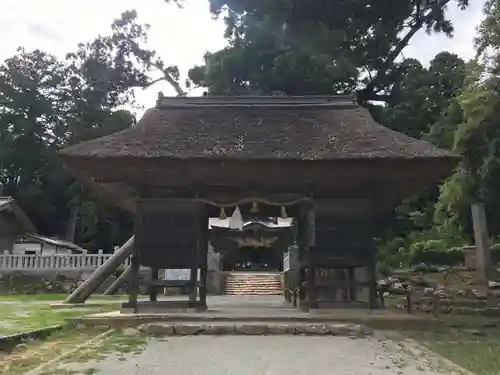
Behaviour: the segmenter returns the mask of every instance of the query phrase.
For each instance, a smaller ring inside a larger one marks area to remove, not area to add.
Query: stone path
[[[144,350],[139,354],[127,356],[126,360],[112,356],[100,361],[67,365],[66,369],[78,373],[92,372],[96,374],[117,375],[158,375],[162,374],[190,375],[194,374],[201,375],[329,375],[335,374],[350,375],[425,375],[450,374],[455,373],[448,369],[443,372],[436,358],[430,358],[426,355],[408,351],[398,344],[383,337],[374,337],[358,339],[344,337],[275,336],[187,336],[164,339],[151,339]]]

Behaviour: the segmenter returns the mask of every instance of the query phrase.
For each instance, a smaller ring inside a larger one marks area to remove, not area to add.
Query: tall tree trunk
[[[67,241],[74,242],[75,233],[78,214],[79,208],[78,206],[74,204],[70,206],[70,213],[67,225],[65,238]]]

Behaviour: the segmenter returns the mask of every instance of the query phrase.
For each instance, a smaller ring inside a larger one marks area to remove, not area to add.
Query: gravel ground
[[[330,375],[334,374],[351,375],[434,375],[441,374],[437,359],[422,355],[402,348],[398,343],[379,338],[353,339],[345,337],[279,336],[187,336],[170,338],[161,340],[151,339],[145,350],[140,354],[130,356],[125,361],[110,357],[99,362],[68,365],[69,369],[83,372],[90,368],[98,371],[92,373],[111,375],[158,375],[162,374],[189,375],[270,375],[279,374],[300,375]],[[448,369],[445,374],[453,374]]]

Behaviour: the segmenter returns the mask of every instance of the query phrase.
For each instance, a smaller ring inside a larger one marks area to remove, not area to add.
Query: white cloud
[[[476,29],[482,18],[485,0],[473,0],[468,8],[463,11],[457,8],[455,4],[450,5],[447,12],[447,16],[452,20],[455,30],[453,39],[441,34],[435,34],[427,35],[425,31],[421,31],[415,35],[410,44],[404,51],[405,57],[414,57],[425,63],[429,62],[436,54],[443,51],[447,51],[455,53],[465,59],[471,59],[474,55],[473,40],[476,33]]]
[[[125,10],[134,9],[138,11],[140,21],[151,24],[149,45],[169,64],[177,64],[184,73],[193,65],[202,62],[203,54],[207,51],[214,51],[225,45],[223,34],[224,26],[222,22],[213,20],[208,11],[208,2],[204,0],[188,0],[184,9],[178,9],[175,5],[167,4],[162,0],[88,0],[79,2],[66,0],[2,0],[2,10],[0,14],[0,61],[12,55],[20,45],[28,49],[37,48],[61,57],[75,49],[77,44],[91,39],[98,34],[108,32],[111,22]],[[475,29],[481,18],[484,0],[475,0],[469,9],[463,12],[458,11],[455,7],[450,7],[449,14],[456,27],[455,37],[450,39],[440,35],[429,36],[420,31],[404,52],[406,57],[415,57],[427,63],[435,54],[443,50],[454,52],[465,58],[470,58],[473,54],[473,40]],[[170,86],[159,84],[148,90],[139,92],[138,101],[147,107],[154,105],[158,91],[162,91],[166,94],[175,94]]]

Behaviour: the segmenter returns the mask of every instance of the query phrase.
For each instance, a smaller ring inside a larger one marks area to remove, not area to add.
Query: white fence
[[[71,271],[92,271],[96,269],[106,262],[113,254],[74,254],[70,255],[66,254],[36,255],[27,255],[5,254],[0,256],[0,271],[33,271],[48,270]],[[126,260],[125,264],[130,264],[130,258]]]
[[[42,271],[46,270],[69,271],[82,271],[86,272],[95,270],[107,261],[113,254],[74,254],[70,255],[64,254],[38,255],[29,255],[7,254],[0,255],[0,272],[25,271]],[[220,270],[220,259],[218,254],[209,252],[208,260],[208,270]],[[130,265],[130,257],[122,264],[126,266]]]

